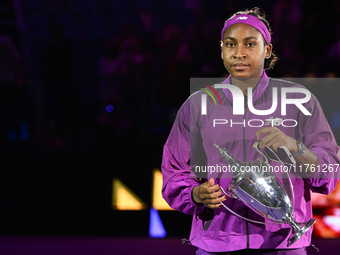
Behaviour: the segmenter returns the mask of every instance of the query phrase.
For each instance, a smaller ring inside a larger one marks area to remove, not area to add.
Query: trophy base
[[[316,221],[316,219],[312,219],[308,221],[305,225],[305,226],[300,229],[293,237],[289,239],[287,247],[289,247],[297,241],[303,234],[309,230]]]

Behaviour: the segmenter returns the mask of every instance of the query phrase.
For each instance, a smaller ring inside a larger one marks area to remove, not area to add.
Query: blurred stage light
[[[116,177],[113,181],[112,200],[112,208],[115,210],[142,210],[147,208],[147,205],[136,195],[126,186],[117,178]]]
[[[149,232],[149,236],[155,238],[161,238],[166,237],[166,232],[163,225],[158,213],[156,209],[152,207],[150,210],[150,219]]]
[[[158,210],[173,210],[167,203],[162,196],[162,174],[160,170],[158,169],[154,169],[153,174],[153,186],[152,203],[154,208]]]
[[[10,129],[8,132],[8,140],[11,141],[15,141],[17,136],[16,133],[16,131],[14,129]]]
[[[327,225],[339,235],[340,233],[340,218],[339,216],[331,215],[325,215],[323,218],[323,220],[326,224]]]
[[[23,141],[27,141],[29,139],[28,124],[27,122],[22,122],[20,128],[20,139]]]
[[[109,113],[113,112],[114,108],[112,105],[107,105],[106,107],[106,111]]]

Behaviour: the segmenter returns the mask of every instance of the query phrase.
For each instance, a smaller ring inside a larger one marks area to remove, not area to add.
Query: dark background
[[[220,57],[220,32],[226,19],[236,11],[257,6],[262,7],[269,16],[273,31],[273,46],[280,59],[276,67],[267,74],[272,77],[314,77],[325,78],[338,77],[340,73],[340,1],[292,1],[288,0],[270,1],[255,1],[143,0],[139,1],[97,0],[12,0],[1,0],[0,5],[0,144],[1,161],[0,235],[89,235],[93,236],[118,235],[148,235],[149,211],[114,211],[111,207],[112,179],[117,177],[150,206],[151,202],[152,171],[161,164],[162,148],[169,132],[177,110],[189,95],[190,77],[223,77],[227,76]],[[340,116],[339,89],[335,87],[331,95],[319,84],[312,89],[320,100],[334,132],[339,142]],[[188,236],[191,217],[178,212],[160,211],[160,215],[168,235]],[[113,106],[113,112],[105,111],[108,104]]]

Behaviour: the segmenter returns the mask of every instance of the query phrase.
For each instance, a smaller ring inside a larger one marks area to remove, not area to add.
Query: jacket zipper
[[[243,149],[244,147],[243,154],[243,160],[245,163],[247,159],[246,156],[246,138],[245,131],[246,115],[247,103],[247,99],[245,96],[244,118],[243,135]],[[246,229],[247,241],[246,248],[249,249],[249,224],[247,220],[246,223]],[[248,218],[248,208],[246,205],[246,218]]]

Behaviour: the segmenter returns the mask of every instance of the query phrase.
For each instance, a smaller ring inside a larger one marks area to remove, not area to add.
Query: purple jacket
[[[253,94],[253,108],[266,110],[272,107],[272,88],[277,87],[279,92],[278,106],[276,110],[268,116],[254,115],[246,106],[244,115],[233,115],[232,106],[232,95],[228,89],[216,89],[222,101],[222,105],[216,105],[211,98],[207,96],[207,115],[201,115],[201,96],[205,91],[195,92],[182,106],[179,111],[167,141],[164,147],[162,167],[163,181],[163,197],[171,207],[184,213],[193,215],[190,242],[195,246],[210,252],[221,252],[245,249],[283,249],[287,248],[287,241],[292,229],[288,224],[272,225],[266,225],[247,222],[232,214],[223,208],[213,210],[195,203],[192,199],[191,193],[194,186],[199,185],[208,179],[200,180],[192,177],[196,166],[207,166],[226,165],[224,158],[220,157],[214,143],[225,149],[239,161],[248,162],[262,156],[251,146],[256,142],[255,133],[262,127],[252,127],[262,124],[259,120],[263,120],[263,128],[273,124],[267,120],[271,118],[294,119],[299,124],[295,127],[277,126],[287,135],[304,142],[305,146],[317,154],[320,166],[340,164],[337,155],[339,149],[329,126],[317,99],[313,96],[303,105],[312,115],[306,116],[293,104],[287,104],[287,115],[281,116],[280,92],[282,87],[290,87],[305,88],[300,85],[281,80],[267,78],[265,71]],[[317,171],[312,177],[300,172],[297,168],[296,173],[291,174],[295,197],[294,219],[298,222],[306,222],[312,218],[311,191],[326,194],[330,193],[335,187],[338,180],[338,173],[327,171]],[[242,202],[229,197],[224,203],[234,211],[245,217],[260,221],[273,222],[260,216],[247,207]],[[289,248],[297,248],[309,246],[311,241],[311,229]],[[216,178],[217,174],[209,173],[206,177],[212,177],[225,188],[229,185],[231,178]],[[213,126],[214,119],[222,119],[227,120],[228,124],[220,124]],[[277,176],[283,186],[287,186],[280,172]],[[301,93],[288,93],[290,98],[301,97]],[[257,120],[252,122],[248,126],[248,120]],[[293,126],[288,121],[285,126]],[[230,77],[224,82],[229,83]],[[235,124],[230,125],[231,121]]]

